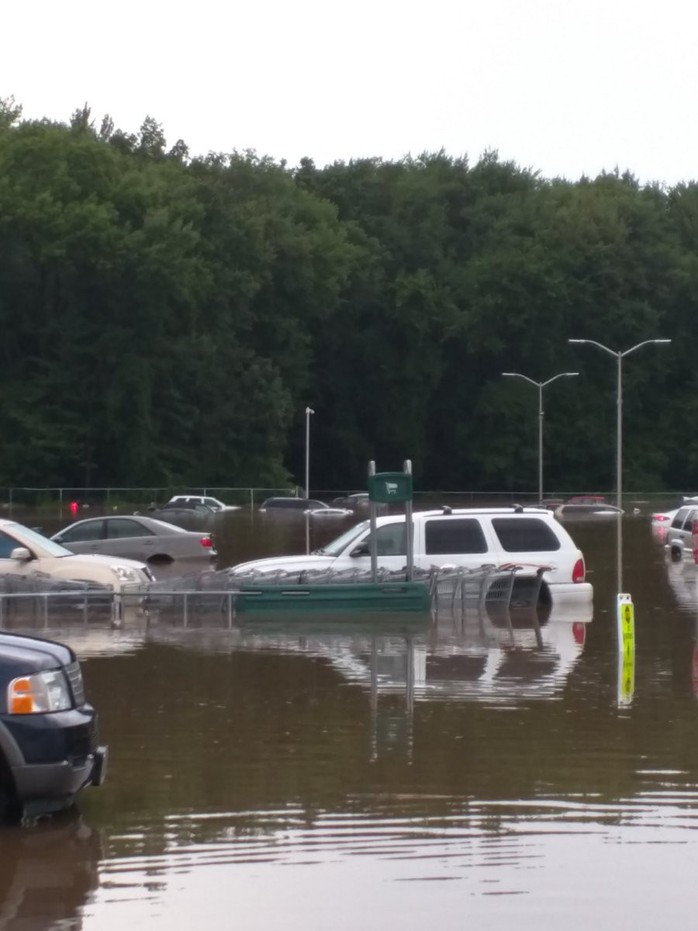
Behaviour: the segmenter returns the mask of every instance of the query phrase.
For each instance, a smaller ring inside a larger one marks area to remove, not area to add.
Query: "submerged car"
[[[572,503],[566,502],[555,509],[554,513],[557,518],[561,520],[600,520],[618,517],[624,514],[624,510],[608,503],[598,502],[583,503],[583,502]]]
[[[195,527],[210,524],[215,518],[217,512],[207,505],[196,501],[180,501],[166,504],[160,507],[152,505],[148,508],[147,516],[186,528]]]
[[[75,522],[52,536],[51,539],[76,553],[96,553],[127,557],[150,563],[170,563],[178,559],[194,559],[199,558],[209,561],[216,558],[217,554],[211,534],[183,529],[179,526],[147,516],[131,515],[89,518]]]
[[[37,531],[7,519],[0,519],[0,575],[6,574],[32,576],[97,583],[119,592],[126,586],[145,584],[153,580],[153,574],[149,567],[143,562],[120,557],[92,554],[88,555],[78,555]]]
[[[237,510],[241,509],[236,505],[228,505],[214,497],[206,495],[176,495],[171,498],[165,506],[167,508],[171,506],[180,507],[190,507],[198,504],[203,505],[216,512]]]
[[[292,496],[273,496],[264,500],[260,506],[259,510],[263,512],[270,511],[276,511],[302,513],[316,509],[322,509],[328,507],[326,503],[316,499],[305,498]]]
[[[318,499],[279,496],[266,499],[258,509],[262,512],[270,512],[288,514],[302,514],[320,518],[352,516],[353,512],[347,508],[331,505]]]
[[[357,514],[365,514],[369,512],[371,502],[367,492],[360,492],[358,493],[353,493],[333,499],[331,503],[333,507],[345,508]],[[386,503],[374,502],[374,506],[377,514],[382,514],[387,513],[388,509]]]
[[[672,557],[678,559],[685,555],[689,557],[693,557],[693,529],[698,519],[698,503],[684,505],[677,510],[666,530],[664,542]]]

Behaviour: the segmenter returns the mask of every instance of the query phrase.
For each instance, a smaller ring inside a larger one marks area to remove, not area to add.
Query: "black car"
[[[106,770],[107,748],[98,742],[97,715],[93,707],[86,702],[81,669],[74,653],[68,646],[54,641],[0,631],[0,813],[4,820],[17,818],[24,814],[44,813],[70,807],[83,787],[102,784]]]
[[[214,509],[204,504],[194,501],[185,502],[169,502],[159,507],[154,505],[149,506],[147,510],[147,516],[185,528],[197,528],[211,524],[217,513]]]

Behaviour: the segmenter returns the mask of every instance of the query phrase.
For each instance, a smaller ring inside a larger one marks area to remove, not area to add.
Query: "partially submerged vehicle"
[[[0,631],[0,817],[15,820],[25,814],[39,814],[70,807],[82,789],[90,785],[102,785],[106,771],[107,747],[98,743],[96,711],[86,700],[80,666],[72,649],[60,642]]]
[[[92,554],[78,555],[35,530],[10,520],[0,519],[0,574],[36,576],[96,583],[110,588],[117,593],[123,590],[125,586],[143,584],[153,581],[153,573],[145,563],[117,556]]]
[[[567,532],[549,510],[515,506],[507,508],[453,509],[446,507],[441,509],[414,513],[412,517],[412,544],[413,564],[417,569],[448,568],[478,569],[484,566],[518,566],[520,579],[540,576],[539,598],[542,604],[569,599],[583,604],[592,600],[592,586],[587,582],[583,555]],[[371,568],[371,521],[365,520],[347,530],[332,542],[308,555],[277,556],[245,562],[228,570],[230,574],[244,578],[262,572],[300,573],[305,572],[358,570],[365,572]],[[407,561],[406,515],[390,515],[376,518],[375,553],[378,568],[395,573],[405,570]]]

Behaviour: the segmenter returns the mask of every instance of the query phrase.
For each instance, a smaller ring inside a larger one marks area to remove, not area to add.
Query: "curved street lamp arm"
[[[595,340],[587,339],[568,339],[568,342],[572,344],[591,344],[608,353],[616,357],[622,354],[616,351],[615,351]],[[632,348],[638,348],[637,346]]]
[[[541,383],[534,380],[527,376],[520,373],[510,372],[503,372],[501,376],[508,377],[515,377],[520,378],[528,382],[537,387],[541,387]]]
[[[666,344],[671,342],[671,339],[648,339],[650,340],[645,340],[619,354],[624,357],[628,355],[638,349],[646,345],[651,344]]]
[[[571,377],[578,376],[580,372],[563,372],[557,374],[545,381],[541,383],[541,387],[545,387],[561,377]]]
[[[587,339],[567,339],[570,344],[590,344],[618,358],[624,357],[644,346],[650,344],[666,344],[671,342],[671,339],[652,339],[644,340],[624,351],[615,351],[595,340]]]

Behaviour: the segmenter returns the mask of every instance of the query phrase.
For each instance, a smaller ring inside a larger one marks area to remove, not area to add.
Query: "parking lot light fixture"
[[[574,377],[578,375],[578,372],[565,372],[559,373],[544,381],[537,381],[523,374],[514,372],[504,372],[501,374],[505,377],[519,378],[537,387],[538,391],[538,494],[539,504],[543,499],[543,423],[544,419],[543,398],[543,390],[546,386],[563,377]]]
[[[313,409],[307,406],[305,409],[305,495],[306,499],[310,497],[309,479],[310,469],[310,416],[315,413]]]
[[[663,338],[656,338],[642,341],[623,351],[614,350],[595,340],[587,339],[567,339],[570,344],[589,344],[615,357],[617,361],[616,417],[616,505],[622,509],[622,468],[623,464],[622,455],[622,424],[623,420],[622,361],[624,357],[647,345],[654,344],[661,345],[671,343],[671,339]]]

